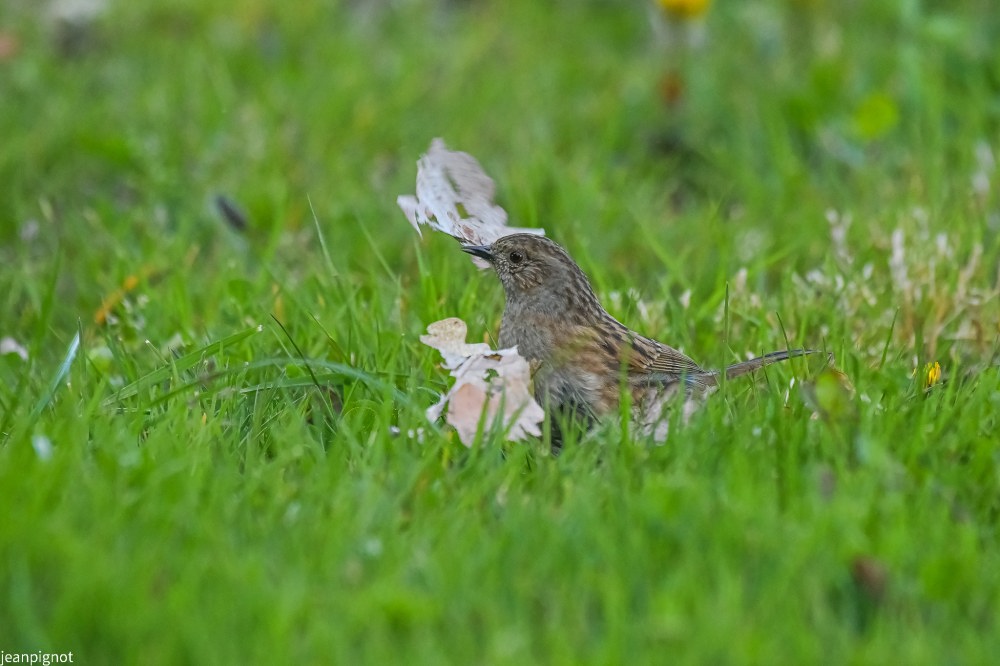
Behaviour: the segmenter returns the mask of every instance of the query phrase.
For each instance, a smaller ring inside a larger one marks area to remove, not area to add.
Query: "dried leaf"
[[[420,336],[420,341],[424,344],[440,351],[444,359],[444,367],[448,369],[454,369],[471,356],[491,353],[492,349],[485,343],[466,343],[467,329],[466,323],[461,318],[448,318],[430,324],[427,328],[428,334]]]
[[[632,409],[632,418],[637,428],[637,432],[659,444],[665,444],[669,435],[671,413],[680,404],[682,424],[687,424],[706,398],[713,390],[697,395],[684,395],[683,402],[679,401],[681,385],[677,384],[666,388],[660,387],[649,387]]]
[[[14,354],[21,358],[22,361],[27,361],[29,357],[28,350],[12,337],[4,337],[0,339],[0,356],[10,354]]]
[[[455,382],[441,400],[427,410],[428,419],[437,420],[444,412],[446,422],[455,428],[463,445],[472,446],[484,413],[487,427],[500,420],[510,440],[521,440],[528,436],[540,436],[544,411],[532,397],[530,389],[531,370],[528,361],[519,355],[515,348],[493,351],[485,343],[469,344],[465,342],[467,326],[461,319],[451,318],[428,325],[428,335],[421,336],[421,341],[441,352]]]
[[[487,245],[501,237],[517,233],[532,233],[544,235],[544,229],[508,227],[506,210],[493,202],[495,185],[473,156],[466,153],[448,150],[442,138],[434,138],[428,151],[417,161],[416,195],[402,195],[397,198],[397,203],[416,230],[420,233],[420,225],[425,224],[468,244]],[[478,267],[484,268],[488,265],[482,259],[472,258]]]

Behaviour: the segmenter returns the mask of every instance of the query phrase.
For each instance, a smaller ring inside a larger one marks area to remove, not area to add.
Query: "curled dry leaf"
[[[420,336],[420,341],[424,344],[440,351],[444,359],[444,368],[451,370],[455,369],[471,356],[488,354],[493,352],[487,343],[466,343],[467,329],[466,323],[458,318],[449,318],[429,324],[427,328],[428,334]]]
[[[464,152],[448,150],[442,138],[435,138],[426,154],[422,155],[417,163],[416,195],[402,195],[397,198],[397,203],[416,230],[420,233],[420,225],[425,224],[468,244],[487,245],[504,236],[516,233],[532,233],[544,235],[544,229],[508,227],[506,210],[492,202],[496,192],[494,181],[485,173],[475,158]],[[473,258],[474,263],[482,269],[489,265],[482,259]]]
[[[519,355],[515,348],[494,351],[484,343],[469,344],[465,342],[468,326],[459,318],[450,318],[428,325],[428,335],[421,336],[421,342],[440,351],[445,359],[444,366],[450,370],[455,383],[439,402],[427,410],[428,419],[436,420],[444,413],[446,422],[455,428],[463,444],[470,447],[475,439],[479,424],[485,413],[486,428],[501,420],[509,440],[519,440],[529,436],[540,436],[544,412],[532,396],[530,390],[531,369],[528,361]]]

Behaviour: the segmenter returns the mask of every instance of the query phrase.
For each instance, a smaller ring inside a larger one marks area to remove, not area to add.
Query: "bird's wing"
[[[635,335],[632,341],[632,352],[629,359],[629,374],[642,376],[647,374],[653,380],[659,375],[672,375],[676,378],[704,374],[704,370],[692,359],[675,349],[651,339]]]

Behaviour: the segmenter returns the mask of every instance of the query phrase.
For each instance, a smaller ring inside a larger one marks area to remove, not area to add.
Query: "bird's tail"
[[[785,350],[772,352],[756,358],[731,365],[722,371],[713,372],[703,379],[705,384],[711,386],[717,385],[720,377],[724,372],[726,379],[730,380],[755,371],[771,364],[793,358],[821,352],[819,350],[801,349]],[[832,353],[830,357],[832,362]]]

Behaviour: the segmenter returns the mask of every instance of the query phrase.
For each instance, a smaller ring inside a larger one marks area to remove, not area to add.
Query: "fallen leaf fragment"
[[[455,428],[463,445],[472,446],[484,414],[486,428],[500,421],[507,434],[507,439],[514,441],[541,434],[540,425],[544,419],[544,411],[530,393],[531,368],[527,360],[520,356],[514,348],[493,351],[484,343],[469,344],[465,342],[468,327],[461,319],[451,318],[428,325],[428,335],[421,336],[421,341],[440,351],[445,360],[444,364],[456,381],[438,403],[427,409],[427,416],[432,422],[444,414],[446,422]]]
[[[683,402],[679,401],[680,393],[680,385],[665,388],[659,387],[648,387],[638,404],[633,405],[632,418],[637,428],[637,432],[660,445],[667,443],[670,432],[671,417],[678,404],[681,411],[681,424],[687,424],[712,391],[700,396],[684,396]]]
[[[20,357],[22,361],[27,361],[29,357],[27,349],[11,337],[0,338],[0,356],[10,354],[14,354]]]
[[[491,353],[492,349],[485,343],[466,343],[467,329],[466,323],[461,318],[448,318],[430,324],[427,328],[429,334],[420,336],[420,341],[424,344],[440,351],[444,359],[444,367],[448,369],[454,369],[471,356]]]
[[[532,233],[544,235],[544,229],[508,227],[506,210],[492,202],[496,191],[494,181],[485,173],[475,158],[467,153],[448,150],[442,138],[435,138],[426,154],[419,158],[415,195],[399,195],[397,203],[414,228],[421,234],[420,225],[427,225],[468,244],[487,245],[504,236],[519,233]],[[483,259],[473,258],[475,264],[484,269],[488,264]]]

